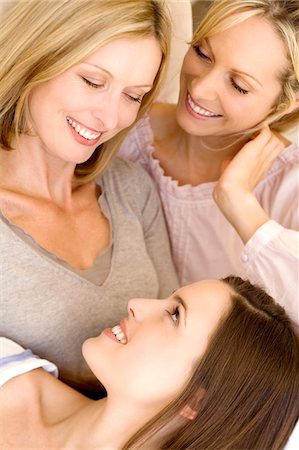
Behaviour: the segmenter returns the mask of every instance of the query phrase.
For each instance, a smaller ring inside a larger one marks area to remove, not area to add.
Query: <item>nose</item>
[[[193,97],[213,101],[217,99],[217,92],[219,84],[219,79],[216,71],[210,69],[193,78],[191,82],[191,92]]]
[[[154,315],[155,315],[155,313],[162,305],[161,306],[162,301],[161,300],[153,299],[145,299],[138,298],[134,299],[131,299],[128,303],[128,309],[129,317],[133,317],[136,321],[141,322],[145,319]]]
[[[110,131],[118,128],[119,121],[120,107],[120,99],[115,97],[114,95],[113,99],[111,95],[105,95],[98,101],[94,108],[93,113],[96,118],[102,123],[103,131]]]

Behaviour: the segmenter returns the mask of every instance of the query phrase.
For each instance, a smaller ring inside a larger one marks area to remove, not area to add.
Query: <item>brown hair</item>
[[[152,448],[170,449],[219,450],[230,449],[283,449],[299,416],[299,338],[297,332],[281,306],[275,303],[271,297],[258,287],[238,277],[231,276],[221,280],[231,288],[232,308],[222,320],[210,341],[207,349],[182,393],[129,440],[123,449],[138,448],[151,448],[151,439],[157,441],[160,432],[161,440]],[[194,419],[177,419],[186,404],[195,410]],[[171,426],[172,422],[178,425]]]
[[[195,31],[191,44],[193,47],[199,44],[204,38],[225,30],[235,25],[243,22],[251,17],[259,17],[268,21],[281,39],[285,48],[288,61],[288,67],[285,67],[281,74],[281,93],[271,112],[256,128],[257,129],[265,125],[270,125],[273,130],[282,131],[291,126],[298,123],[299,117],[299,109],[298,107],[291,112],[285,113],[293,103],[299,92],[299,0],[215,0]]]
[[[41,0],[20,1],[19,0],[1,21],[0,38],[0,147],[5,150],[12,150],[12,140],[25,130],[28,114],[28,98],[34,87],[57,76],[74,65],[85,59],[100,47],[115,40],[124,38],[155,37],[161,47],[162,59],[152,90],[144,96],[136,121],[141,117],[151,104],[157,93],[165,73],[169,54],[170,30],[169,14],[163,0],[55,0],[51,1]],[[127,129],[98,147],[89,160],[76,166],[75,174],[80,182],[88,182],[103,171],[114,155]]]

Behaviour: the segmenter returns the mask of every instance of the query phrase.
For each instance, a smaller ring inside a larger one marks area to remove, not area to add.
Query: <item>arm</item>
[[[250,280],[263,286],[279,303],[283,305],[294,320],[299,321],[298,308],[298,231],[298,171],[297,166],[288,166],[281,177],[276,179],[276,185],[270,184],[265,188],[266,193],[259,202],[254,192],[254,188],[264,176],[274,160],[283,148],[282,143],[266,129],[261,132],[257,138],[245,145],[225,169],[215,189],[214,196],[216,203],[228,221],[232,224],[243,241],[245,245],[240,262],[244,264],[245,271]],[[277,221],[271,220],[272,213]]]
[[[252,282],[264,287],[269,294],[284,307],[291,318],[299,325],[299,271],[298,260],[299,234],[297,231],[286,228],[274,221],[270,220],[260,227],[244,248],[241,258],[245,268],[246,275]]]
[[[233,226],[245,245],[262,224],[270,220],[270,218],[259,203],[254,193],[254,189],[261,180],[277,156],[284,148],[282,142],[266,128],[255,139],[245,145],[233,159],[225,168],[214,190],[214,198],[216,203],[226,218]]]
[[[162,209],[158,195],[154,186],[149,177],[145,174],[149,184],[149,188],[145,205],[143,210],[142,219],[146,248],[155,268],[159,282],[159,297],[164,298],[170,295],[178,286],[178,281],[171,255],[169,240]]]

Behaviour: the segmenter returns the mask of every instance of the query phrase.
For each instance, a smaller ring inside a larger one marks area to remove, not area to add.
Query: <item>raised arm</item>
[[[298,301],[298,242],[299,238],[298,229],[298,165],[290,166],[285,169],[277,187],[268,187],[269,192],[265,193],[259,201],[256,195],[255,188],[261,181],[272,164],[284,147],[280,140],[267,127],[253,140],[245,145],[231,162],[227,164],[214,190],[214,199],[221,211],[240,236],[245,246],[243,251],[242,260],[249,278],[253,282],[261,284],[285,307],[294,320],[299,322]]]

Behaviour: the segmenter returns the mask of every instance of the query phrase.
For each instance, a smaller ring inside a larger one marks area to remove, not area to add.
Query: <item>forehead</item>
[[[239,70],[248,73],[253,74],[262,80],[269,78],[278,78],[282,69],[287,66],[287,59],[286,50],[283,42],[278,33],[268,21],[259,17],[251,17],[243,22],[213,35],[209,37],[209,41],[213,50],[217,53],[217,57],[226,64],[227,68]]]
[[[114,77],[129,76],[130,80],[130,84],[134,85],[143,84],[152,84],[161,61],[162,53],[159,43],[155,37],[145,37],[117,39],[102,46],[86,59],[84,62],[96,68],[99,68],[107,72]]]
[[[207,324],[212,327],[216,326],[219,320],[227,310],[228,311],[231,304],[230,298],[231,292],[230,288],[225,283],[218,280],[204,280],[179,289],[176,293],[183,298],[188,309],[188,321],[190,326],[196,325],[197,328],[199,321],[203,324]]]

